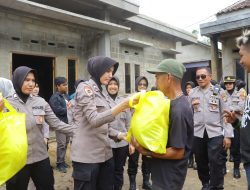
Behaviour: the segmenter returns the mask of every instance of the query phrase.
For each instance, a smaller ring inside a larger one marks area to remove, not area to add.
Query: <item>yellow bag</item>
[[[150,92],[139,93],[134,96],[140,96],[139,103],[134,106],[135,111],[132,117],[130,127],[127,138],[129,143],[132,135],[134,136],[140,145],[149,150],[153,152],[162,154],[166,153],[166,148],[168,136],[169,120],[170,100],[165,97],[161,91],[148,91]],[[133,96],[130,100],[130,107],[133,100]]]
[[[25,120],[25,113],[19,113],[10,105],[6,99],[4,99],[4,103],[9,112],[0,112],[0,186],[12,177],[25,166],[27,158],[27,149],[28,147]]]

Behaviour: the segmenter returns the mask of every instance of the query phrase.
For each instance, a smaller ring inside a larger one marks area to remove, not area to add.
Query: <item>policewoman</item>
[[[54,178],[52,168],[51,168],[47,150],[47,146],[44,141],[43,126],[44,122],[48,123],[50,127],[56,130],[59,130],[64,133],[72,135],[73,127],[59,120],[55,115],[48,103],[42,98],[38,96],[33,96],[32,93],[36,83],[36,71],[28,67],[24,66],[19,66],[21,67],[16,68],[13,74],[12,82],[16,93],[12,96],[7,98],[10,104],[18,111],[26,114],[26,129],[28,141],[28,147],[27,164],[13,177],[6,183],[6,190],[27,190],[28,184],[31,177],[35,185],[38,190],[54,190]]]
[[[109,57],[97,56],[89,59],[87,65],[87,70],[91,76],[90,80],[80,83],[77,88],[75,98],[75,102],[73,122],[77,127],[72,143],[72,149],[71,154],[73,166],[74,190],[113,190],[114,186],[114,163],[109,138],[113,138],[115,140],[124,139],[125,133],[120,132],[110,127],[108,123],[114,121],[116,115],[129,107],[128,99],[124,100],[112,108],[109,104],[103,92],[102,85],[107,85],[118,67],[118,63]]]
[[[237,115],[240,120],[242,120],[241,119],[243,112],[245,100],[241,98],[241,95],[239,91],[237,90],[236,85],[236,80],[235,76],[225,76],[224,79],[224,84],[226,89],[227,103],[229,107],[230,111],[234,111]],[[232,142],[230,150],[230,155],[232,158],[232,160],[234,163],[233,177],[236,178],[236,179],[241,177],[240,172],[240,168],[239,170],[241,158],[240,155],[240,131],[239,133],[240,126],[233,123],[232,122],[232,126],[234,127],[234,138],[232,138]]]
[[[124,168],[128,154],[128,143],[125,141],[115,141],[111,139],[110,138],[111,147],[112,147],[114,163],[115,173],[114,190],[121,190],[123,185],[123,178]],[[121,102],[124,98],[124,97],[118,95],[120,83],[118,78],[114,75],[106,87],[107,93],[107,99],[111,107],[113,107]],[[130,125],[131,115],[131,111],[128,109],[123,112],[117,115],[115,120],[114,121],[109,124],[112,128],[122,132],[128,132]]]

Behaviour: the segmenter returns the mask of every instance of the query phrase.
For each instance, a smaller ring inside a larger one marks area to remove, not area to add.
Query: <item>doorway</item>
[[[47,101],[49,101],[49,99],[53,93],[53,78],[54,72],[53,68],[54,64],[54,58],[52,57],[39,56],[33,55],[21,54],[13,53],[12,56],[12,73],[17,67],[22,66],[26,66],[36,70],[38,78],[37,81],[39,85],[40,89],[39,95],[45,99]]]

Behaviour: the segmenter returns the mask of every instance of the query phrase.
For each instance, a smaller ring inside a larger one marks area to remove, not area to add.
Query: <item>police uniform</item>
[[[127,141],[115,141],[111,139],[110,138],[110,143],[112,148],[114,161],[115,165],[115,177],[114,190],[121,190],[123,185],[123,176],[124,168],[127,156],[128,156],[128,145]],[[128,132],[130,126],[131,114],[130,110],[125,110],[116,116],[115,120],[113,122],[109,123],[110,127],[118,131],[123,132]],[[113,107],[120,103],[124,98],[120,96],[117,96],[114,101],[109,95],[107,95],[107,99],[109,103],[110,106]]]
[[[73,163],[73,176],[75,185],[75,189],[104,189],[106,190],[113,189],[113,173],[114,165],[112,157],[112,149],[110,145],[109,137],[113,138],[117,137],[118,133],[119,132],[109,127],[108,123],[113,121],[115,118],[112,114],[110,105],[108,103],[104,94],[100,90],[94,80],[90,79],[90,80],[79,84],[76,91],[73,122],[77,127],[75,134],[72,140],[71,156]]]
[[[194,112],[194,151],[197,164],[198,174],[199,178],[205,187],[208,183],[211,188],[223,188],[224,181],[224,177],[222,173],[223,163],[221,154],[223,150],[223,141],[224,137],[229,137],[230,139],[233,135],[233,130],[231,124],[226,124],[223,119],[223,110],[228,109],[225,101],[227,101],[225,93],[222,89],[218,92],[216,90],[214,86],[211,83],[209,88],[204,90],[198,86],[193,88],[189,96]]]
[[[235,84],[236,78],[233,76],[227,76],[225,77],[224,78],[224,83],[234,83],[234,89],[233,87],[231,94],[230,92],[226,90],[227,102],[230,111],[235,111],[236,114],[239,119],[241,120],[242,115],[244,107],[245,100],[244,99],[241,95],[241,92],[236,89]],[[239,128],[233,124],[232,124],[234,128],[234,138],[232,138],[231,149],[230,147],[230,152],[233,158],[234,165],[234,169],[233,176],[236,178],[240,178],[240,173],[239,169],[241,157],[240,156],[240,137]]]
[[[35,184],[39,186],[38,188],[51,190],[54,189],[54,181],[53,172],[50,166],[47,149],[47,145],[45,144],[43,130],[43,125],[45,122],[49,124],[50,128],[61,131],[61,132],[73,135],[73,127],[59,120],[55,115],[48,103],[42,98],[38,96],[34,96],[30,95],[25,103],[19,98],[17,94],[15,94],[11,97],[6,98],[12,106],[19,112],[22,112],[26,114],[26,129],[28,141],[27,165],[11,179],[7,183],[7,189],[26,189],[31,175]],[[29,173],[30,169],[34,173]],[[39,167],[39,170],[35,169]]]

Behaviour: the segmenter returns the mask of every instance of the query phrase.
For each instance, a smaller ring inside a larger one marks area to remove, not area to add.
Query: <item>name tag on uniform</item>
[[[209,99],[209,105],[211,110],[216,110],[218,108],[219,102],[219,98],[217,96],[213,95],[211,95]]]

